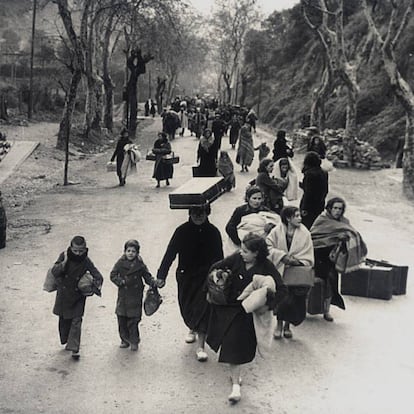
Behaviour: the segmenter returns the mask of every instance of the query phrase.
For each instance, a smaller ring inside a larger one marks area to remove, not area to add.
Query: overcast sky
[[[283,9],[290,8],[299,2],[299,0],[258,0],[258,4],[259,4],[263,12],[267,15],[271,14],[273,11],[277,10],[279,11]],[[214,0],[189,0],[194,6],[199,11],[204,14],[208,14],[211,10]]]

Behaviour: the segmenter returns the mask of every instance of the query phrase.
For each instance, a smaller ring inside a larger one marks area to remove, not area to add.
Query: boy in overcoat
[[[138,325],[141,319],[142,313],[142,302],[144,286],[143,281],[151,287],[156,287],[156,282],[151,275],[141,257],[139,256],[140,246],[138,240],[128,240],[124,246],[124,253],[121,257],[115,264],[110,274],[110,279],[118,288],[118,295],[116,309],[115,313],[117,313],[119,334],[121,339],[121,348],[128,348],[130,345],[132,351],[137,351],[140,340]]]
[[[79,354],[82,319],[84,313],[86,298],[82,292],[78,289],[78,283],[82,276],[88,271],[93,276],[93,284],[99,291],[103,282],[103,277],[88,256],[88,250],[85,239],[81,236],[75,236],[72,240],[69,247],[66,252],[62,252],[52,268],[52,272],[56,280],[57,290],[55,303],[53,313],[59,316],[59,332],[62,345],[66,344],[66,350],[71,351],[73,359],[79,359]]]

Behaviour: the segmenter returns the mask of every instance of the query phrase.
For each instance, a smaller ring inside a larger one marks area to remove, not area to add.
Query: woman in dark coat
[[[156,187],[159,188],[160,186],[160,181],[165,180],[168,187],[170,184],[169,179],[173,178],[173,164],[166,163],[163,157],[168,154],[172,153],[171,145],[165,132],[158,133],[158,138],[155,142],[152,151],[156,156],[154,168],[153,176],[157,181]]]
[[[122,166],[125,156],[124,146],[128,144],[132,144],[132,142],[129,138],[128,130],[124,129],[121,131],[121,135],[118,141],[114,152],[111,158],[111,163],[116,159],[116,169],[117,175],[119,179],[119,186],[125,186],[125,179],[122,172]]]
[[[258,175],[256,179],[256,185],[261,188],[262,192],[264,196],[264,204],[271,210],[279,214],[283,207],[283,194],[288,184],[287,180],[282,178],[276,178],[269,176],[273,171],[274,166],[274,162],[270,159],[266,158],[260,162],[258,170]]]
[[[264,198],[261,189],[257,186],[250,186],[246,191],[245,199],[246,203],[236,208],[232,214],[225,228],[226,232],[232,241],[237,247],[241,247],[241,240],[238,235],[237,227],[240,223],[242,218],[247,215],[257,213],[261,211],[271,211],[263,204]]]
[[[103,281],[103,277],[89,258],[85,239],[81,236],[74,236],[67,251],[60,254],[56,262],[52,268],[52,272],[55,278],[57,287],[56,298],[53,313],[59,316],[59,332],[62,345],[66,344],[66,350],[72,351],[72,358],[79,358],[79,352],[81,333],[82,318],[84,313],[86,298],[78,288],[79,279],[88,271],[92,276],[97,289],[101,288]]]
[[[201,138],[199,144],[197,152],[197,160],[199,164],[198,171],[198,177],[215,177],[217,173],[216,154],[217,156],[214,146],[214,138],[210,129],[205,129]]]
[[[287,143],[286,136],[286,131],[282,130],[278,130],[276,140],[274,141],[273,156],[273,161],[277,161],[278,159],[283,158],[291,157],[293,156],[293,152],[292,150]]]
[[[196,341],[196,333],[198,344],[196,354],[198,361],[207,361],[207,356],[204,347],[210,308],[206,298],[205,283],[210,265],[223,258],[222,240],[219,230],[209,222],[210,206],[201,207],[194,207],[189,210],[189,221],[179,226],[175,231],[169,243],[157,273],[157,281],[159,288],[163,287],[172,263],[178,254],[178,264],[176,272],[176,278],[178,286],[178,300],[181,313],[184,322],[190,330],[185,340],[188,344]]]
[[[230,133],[229,140],[232,147],[234,149],[239,137],[239,135],[242,124],[238,115],[234,114],[230,122]]]
[[[277,292],[287,292],[279,273],[271,262],[267,259],[268,251],[265,240],[259,236],[249,233],[243,239],[240,251],[214,264],[210,270],[219,269],[228,269],[230,273],[229,288],[227,296],[227,305],[211,305],[211,315],[207,335],[207,343],[217,353],[220,349],[219,362],[230,363],[232,386],[232,392],[229,397],[229,401],[234,403],[240,400],[241,365],[252,361],[256,353],[257,342],[252,313],[246,313],[240,302],[237,298],[252,281],[254,275],[261,275],[272,276],[275,282]]]
[[[325,159],[327,149],[325,144],[321,136],[317,135],[316,135],[312,137],[308,147],[308,152],[311,151],[318,153],[321,159]]]
[[[310,229],[317,216],[324,210],[325,203],[325,199],[328,193],[328,173],[321,168],[321,160],[318,154],[314,152],[308,152],[304,159],[302,172],[304,176],[302,183],[299,184],[303,190],[303,195],[300,203],[300,207],[302,216],[302,223],[309,229]]]

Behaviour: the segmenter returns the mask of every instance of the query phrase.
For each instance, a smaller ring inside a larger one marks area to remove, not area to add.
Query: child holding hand
[[[130,345],[132,351],[137,351],[140,338],[138,325],[141,319],[142,313],[142,303],[144,286],[143,279],[150,287],[155,287],[156,283],[142,259],[139,255],[140,247],[138,240],[128,240],[124,246],[124,253],[121,257],[115,264],[110,274],[110,279],[118,288],[118,295],[116,309],[115,313],[117,313],[119,334],[121,339],[121,348],[128,348]]]

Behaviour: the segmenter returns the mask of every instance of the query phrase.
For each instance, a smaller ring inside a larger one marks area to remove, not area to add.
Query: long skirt
[[[306,301],[309,288],[295,287],[288,287],[288,296],[287,298],[280,307],[277,313],[277,319],[283,321],[288,322],[296,326],[300,325],[304,321],[306,317]]]
[[[191,272],[177,271],[176,276],[178,291],[178,300],[181,314],[184,322],[188,328],[197,332],[206,333],[210,311],[210,306],[206,298],[206,291],[205,284],[206,276],[205,272]]]

